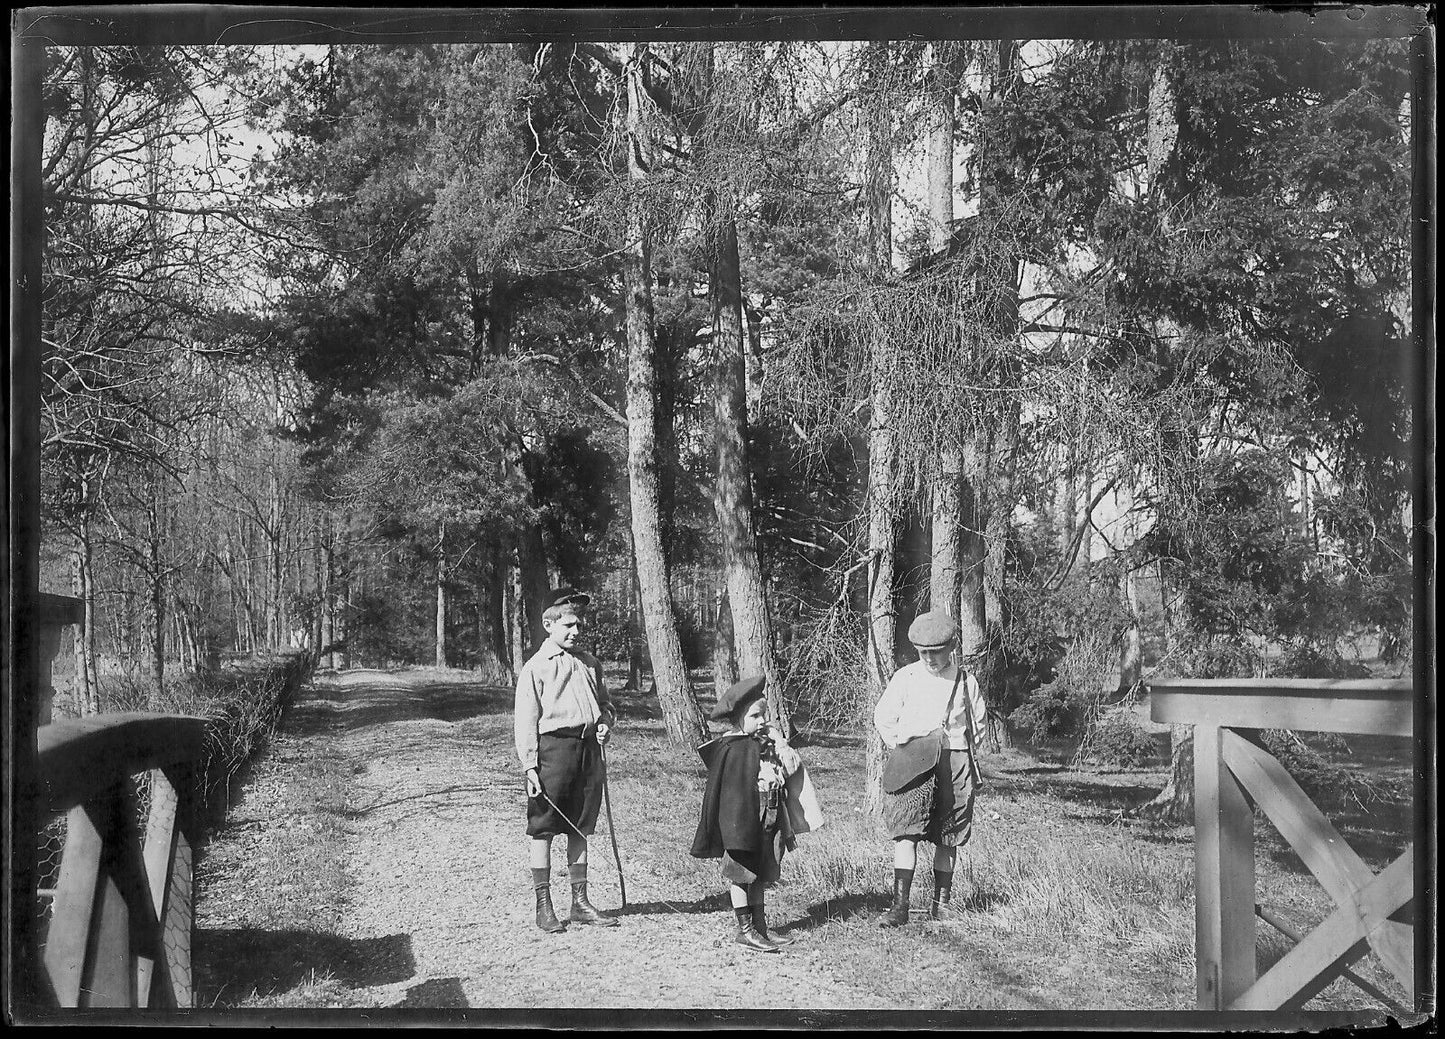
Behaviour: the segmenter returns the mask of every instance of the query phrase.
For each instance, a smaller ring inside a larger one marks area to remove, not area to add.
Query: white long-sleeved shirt
[[[514,706],[514,734],[516,751],[524,770],[537,767],[538,735],[560,729],[603,722],[611,725],[615,716],[602,680],[601,667],[593,656],[580,651],[568,652],[548,639],[519,671]]]
[[[953,674],[945,678],[932,675],[922,661],[916,661],[895,672],[875,707],[874,718],[876,728],[885,744],[892,747],[927,734],[943,723],[948,733],[950,749],[967,749],[967,709],[964,698],[969,697],[973,712],[975,745],[979,745],[985,733],[987,707],[977,682],[971,672],[959,683],[952,710],[945,724],[943,717],[954,683]]]

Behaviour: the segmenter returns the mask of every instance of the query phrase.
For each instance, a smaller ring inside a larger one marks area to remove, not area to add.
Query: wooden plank
[[[1342,906],[1352,905],[1356,896],[1375,876],[1278,760],[1266,751],[1228,730],[1223,730],[1222,753],[1226,763],[1335,902]]]
[[[1238,781],[1226,770],[1221,753],[1221,729],[1202,726],[1195,729],[1194,759],[1195,779],[1196,931],[1196,996],[1199,1009],[1222,1009],[1252,985],[1255,979],[1255,925],[1253,916],[1255,877],[1252,813]]]
[[[1412,1003],[1415,984],[1413,928],[1390,918],[1403,908],[1415,902],[1413,843],[1357,896],[1356,905],[1364,921],[1373,949],[1409,994]]]
[[[1342,967],[1340,971],[1341,976],[1401,1017],[1411,1012],[1406,1007],[1395,1000],[1389,995],[1350,969]],[[1275,929],[1296,943],[1302,942],[1305,937],[1276,914],[1262,906],[1256,905],[1255,910],[1257,915]]]
[[[104,866],[99,879],[94,925],[90,955],[87,962],[80,1006],[86,1008],[134,1006],[130,932],[130,912],[115,879]]]
[[[46,937],[42,959],[59,1007],[78,1008],[83,977],[85,957],[96,893],[102,846],[101,836],[89,814],[82,806],[67,813],[66,839],[53,904],[53,912]]]
[[[1149,683],[1151,718],[1160,723],[1267,728],[1405,736],[1413,735],[1413,686],[1407,681],[1230,680],[1165,680]]]
[[[159,1005],[171,1005],[171,982],[164,947],[163,922],[167,916],[166,901],[170,886],[170,874],[176,825],[178,794],[163,770],[157,769],[150,772],[151,794],[143,851],[144,873],[155,915],[156,945],[155,956],[139,956],[137,963],[136,993],[139,1007],[150,1006],[154,970],[158,964],[160,970],[159,984],[160,994]]]
[[[1334,980],[1343,968],[1362,955],[1368,944],[1359,917],[1353,910],[1337,909],[1245,991],[1226,1004],[1228,1010],[1264,1010],[1297,1009]]]
[[[64,811],[100,795],[116,782],[134,773],[199,758],[204,748],[206,720],[198,717],[140,712],[118,712],[59,721],[41,727],[37,733],[37,762],[43,804],[52,811]]]
[[[1224,760],[1334,901],[1347,911],[1357,911],[1364,891],[1378,891],[1376,875],[1345,840],[1274,756],[1227,729],[1221,743]],[[1369,937],[1371,946],[1397,977],[1399,966],[1412,963],[1413,932],[1410,925],[1387,919],[1402,903],[1396,903],[1383,913],[1372,907],[1373,916],[1363,918],[1362,929]],[[1408,865],[1404,867],[1407,887],[1413,884]],[[1399,860],[1389,868],[1399,873]],[[1412,985],[1402,978],[1407,990]]]
[[[1367,912],[1353,902],[1339,907],[1242,995],[1227,1006],[1231,1010],[1297,1009],[1325,987],[1351,963],[1362,955],[1370,944],[1371,920],[1383,928],[1389,917],[1413,898],[1413,856],[1406,853],[1370,882],[1361,894],[1361,903],[1369,903]],[[1396,973],[1408,991],[1412,989],[1409,966],[1406,962],[1403,977]]]

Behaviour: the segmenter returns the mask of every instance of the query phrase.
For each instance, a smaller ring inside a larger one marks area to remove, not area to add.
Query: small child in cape
[[[765,677],[758,676],[735,683],[719,699],[710,718],[728,722],[729,731],[697,748],[709,772],[691,855],[700,858],[721,858],[721,877],[727,882],[737,928],[734,941],[751,951],[774,953],[794,940],[767,930],[764,905],[766,888],[779,880],[781,859],[795,846],[795,832],[817,826],[796,809],[790,811],[789,788],[797,802],[797,789],[805,778],[799,754],[766,725]],[[806,796],[812,800],[810,784]]]

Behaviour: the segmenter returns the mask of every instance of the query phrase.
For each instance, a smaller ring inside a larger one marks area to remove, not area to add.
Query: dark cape
[[[760,761],[760,745],[757,740],[742,734],[728,734],[700,745],[697,750],[708,768],[708,777],[702,803],[699,822],[690,854],[699,858],[720,858],[725,851],[758,852],[762,847],[763,838],[757,785]]]

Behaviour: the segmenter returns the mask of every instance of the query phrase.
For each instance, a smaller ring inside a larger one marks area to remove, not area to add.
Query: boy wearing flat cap
[[[884,743],[891,749],[927,735],[942,726],[946,734],[947,750],[940,753],[932,781],[898,794],[884,793],[884,819],[894,844],[893,904],[879,926],[895,927],[907,924],[918,840],[934,843],[934,892],[930,916],[936,919],[950,917],[956,850],[970,840],[975,796],[980,777],[975,753],[984,735],[987,708],[976,679],[952,659],[959,632],[954,620],[942,611],[929,611],[915,618],[908,635],[920,659],[895,671],[874,711],[875,725]]]
[[[590,597],[566,587],[551,593],[541,618],[548,638],[519,671],[514,706],[515,748],[525,774],[530,865],[536,898],[536,926],[551,934],[565,929],[552,906],[550,887],[552,837],[566,833],[572,899],[568,922],[579,924],[617,925],[617,919],[600,914],[587,899],[587,838],[593,833],[603,794],[602,746],[607,742],[616,716],[607,694],[599,661],[576,645]]]
[[[765,678],[759,675],[734,684],[719,698],[710,718],[728,722],[729,731],[697,748],[709,771],[699,821],[690,855],[700,858],[720,858],[722,879],[727,883],[736,921],[735,942],[752,952],[775,953],[793,939],[769,933],[765,920],[765,890],[779,878],[781,859],[796,843],[784,785],[801,771],[800,755],[766,725]]]

